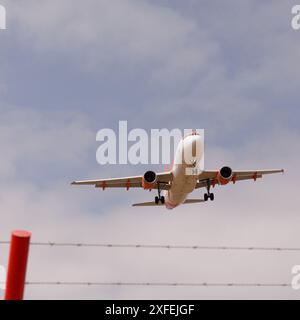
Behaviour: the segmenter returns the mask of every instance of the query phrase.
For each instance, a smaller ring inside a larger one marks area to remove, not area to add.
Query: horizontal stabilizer
[[[153,200],[153,202],[150,202],[138,203],[131,205],[134,207],[140,207],[155,206],[160,206],[164,205],[160,203],[158,204],[156,204]]]
[[[156,204],[154,201],[152,202],[137,203],[132,205],[134,207],[139,207],[156,206],[160,206],[164,205],[160,203],[158,204]],[[200,203],[205,201],[202,199],[188,199],[182,204],[187,204]]]
[[[202,199],[188,199],[182,204],[186,204],[199,203],[204,202],[204,200]]]

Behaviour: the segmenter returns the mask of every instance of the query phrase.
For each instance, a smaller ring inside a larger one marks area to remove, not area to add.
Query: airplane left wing
[[[252,180],[256,181],[256,179],[264,177],[263,176],[263,175],[279,173],[284,173],[284,169],[272,169],[270,170],[233,170],[231,182],[235,183],[236,181],[247,180]],[[217,179],[218,174],[220,170],[213,170],[209,171],[204,171],[199,174],[199,177],[198,182],[196,186],[196,189],[200,188],[207,187],[207,182],[209,181],[212,186],[219,183]]]
[[[89,180],[75,181],[70,184],[75,185],[93,185],[97,188],[103,188],[101,189],[112,188],[126,188],[127,190],[131,188],[142,188],[142,182],[143,176],[133,176],[129,177],[115,178],[105,179]],[[170,183],[172,180],[172,173],[170,172],[157,173],[157,181],[161,190],[170,190]],[[153,188],[154,190],[158,188],[157,184]]]

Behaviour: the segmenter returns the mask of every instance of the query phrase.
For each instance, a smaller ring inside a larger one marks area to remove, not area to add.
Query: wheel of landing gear
[[[211,193],[210,196],[209,196],[211,201],[214,201],[214,193]]]
[[[204,195],[204,201],[208,201],[208,194],[206,192]]]
[[[163,196],[161,196],[161,204],[164,204],[165,202],[165,197]]]
[[[155,198],[155,203],[158,204],[159,204],[159,199],[157,195]]]

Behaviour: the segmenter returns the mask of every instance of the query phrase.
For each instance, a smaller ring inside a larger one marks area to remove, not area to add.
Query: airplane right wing
[[[232,173],[232,177],[230,181],[234,183],[237,181],[246,180],[252,180],[256,181],[256,179],[264,177],[263,176],[263,175],[279,173],[284,173],[284,169],[272,169],[270,170],[233,170]],[[196,189],[200,188],[207,187],[207,182],[209,181],[211,185],[219,184],[217,177],[219,173],[219,170],[211,170],[207,171],[204,171],[200,173],[198,178],[198,182],[196,186]]]

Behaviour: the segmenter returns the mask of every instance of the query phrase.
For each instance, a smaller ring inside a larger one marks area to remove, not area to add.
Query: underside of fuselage
[[[173,170],[173,181],[170,190],[166,191],[165,196],[165,204],[167,209],[172,209],[185,202],[189,194],[194,191],[197,183],[197,175],[187,175],[187,166],[183,164],[181,165],[177,165]]]

